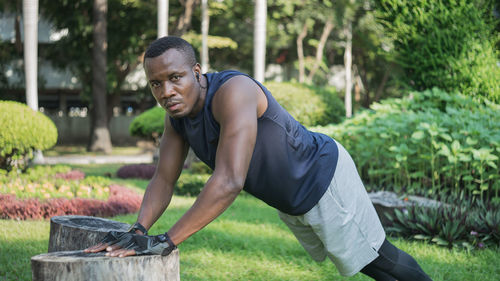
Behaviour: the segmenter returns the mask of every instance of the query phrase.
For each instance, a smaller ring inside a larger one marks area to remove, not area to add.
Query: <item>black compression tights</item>
[[[423,271],[415,260],[408,254],[394,246],[387,240],[385,240],[378,252],[379,256],[373,261],[361,270],[362,273],[369,276],[378,281],[396,281],[394,280],[403,281],[432,281],[428,275]]]

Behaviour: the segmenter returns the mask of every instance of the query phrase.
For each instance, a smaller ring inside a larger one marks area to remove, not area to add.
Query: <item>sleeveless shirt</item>
[[[205,74],[208,83],[206,97],[203,109],[193,118],[185,117],[175,119],[170,117],[171,125],[188,143],[198,158],[215,171],[215,159],[220,131],[220,126],[213,117],[211,103],[216,92],[226,81],[235,76],[242,75],[246,76],[253,80],[264,92],[268,103],[267,109],[262,116],[258,118],[257,136],[253,153],[244,186],[244,190],[265,202],[269,205],[285,213],[292,215],[302,215],[311,209],[321,199],[332,179],[335,171],[338,158],[338,149],[334,140],[326,135],[309,131],[291,116],[285,109],[281,107],[268,90],[260,83],[248,75],[232,70]]]

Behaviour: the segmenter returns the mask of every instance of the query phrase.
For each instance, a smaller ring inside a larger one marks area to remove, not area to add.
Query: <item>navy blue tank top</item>
[[[334,140],[325,135],[309,131],[292,117],[285,109],[281,107],[268,90],[260,83],[249,76],[237,71],[228,70],[222,72],[205,74],[208,82],[207,92],[204,107],[194,118],[185,117],[177,119],[169,118],[173,127],[188,143],[199,159],[215,170],[215,159],[220,131],[220,126],[214,118],[212,113],[211,103],[216,92],[228,79],[238,75],[244,75],[250,78],[261,87],[267,98],[268,106],[265,112],[258,120],[258,126],[255,146],[244,186],[244,190],[265,202],[269,205],[285,213],[292,215],[302,215],[311,209],[320,199],[328,187],[333,177],[338,159],[338,149]]]

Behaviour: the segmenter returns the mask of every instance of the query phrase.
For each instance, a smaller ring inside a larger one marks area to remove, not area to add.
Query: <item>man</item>
[[[277,209],[280,217],[288,226],[303,246],[315,260],[322,261],[328,256],[335,264],[342,275],[350,276],[360,271],[378,280],[431,280],[410,256],[392,245],[385,238],[385,233],[350,156],[340,144],[326,135],[310,132],[291,117],[276,101],[265,87],[245,74],[235,71],[201,74],[192,46],[181,38],[173,37],[163,37],[153,42],[146,51],[144,63],[146,75],[152,92],[156,100],[168,113],[160,146],[160,156],[156,171],[145,193],[137,221],[128,233],[111,232],[101,243],[86,250],[88,252],[108,251],[107,255],[120,257],[139,254],[168,254],[179,244],[223,213],[243,189]],[[189,146],[198,157],[213,169],[213,173],[191,208],[165,234],[154,236],[143,235],[160,216],[170,203],[175,183],[179,177]]]

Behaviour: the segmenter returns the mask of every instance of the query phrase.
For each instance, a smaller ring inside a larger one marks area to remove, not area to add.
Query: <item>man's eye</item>
[[[178,75],[173,75],[171,78],[172,81],[176,81],[180,79],[180,76]]]
[[[158,82],[151,82],[151,87],[156,88],[160,87],[160,83]]]

